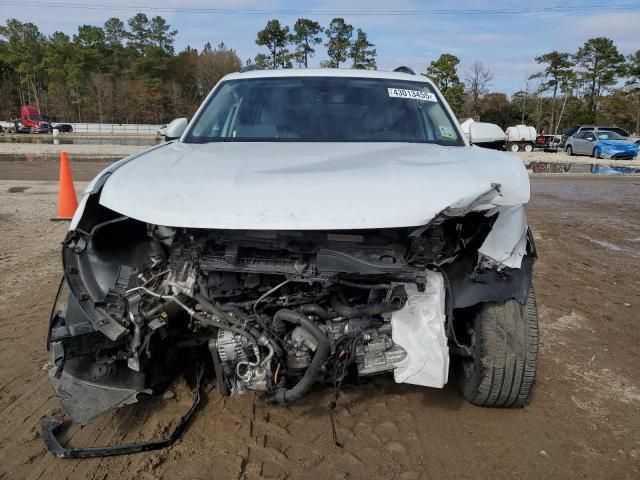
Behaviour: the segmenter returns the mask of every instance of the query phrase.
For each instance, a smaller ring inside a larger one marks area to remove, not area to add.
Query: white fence
[[[110,124],[88,123],[69,123],[72,125],[74,133],[85,133],[108,134],[151,134],[155,135],[161,126],[162,125],[138,124]]]
[[[150,134],[155,135],[161,126],[162,125],[138,124],[111,124],[89,123],[69,123],[73,128],[74,133],[108,134],[118,134],[122,135],[129,134]],[[13,124],[0,121],[0,126],[2,126],[6,129]],[[57,122],[52,122],[54,126]],[[60,123],[68,123],[66,122],[59,122]]]

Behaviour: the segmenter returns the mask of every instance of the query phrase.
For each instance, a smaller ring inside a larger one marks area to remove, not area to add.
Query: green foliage
[[[542,92],[552,90],[551,115],[549,123],[549,131],[555,131],[556,123],[555,117],[557,108],[556,103],[556,99],[559,89],[566,91],[572,86],[575,81],[576,76],[574,72],[575,63],[572,59],[572,55],[565,52],[552,51],[535,58],[535,61],[540,64],[546,65],[544,70],[535,74],[530,77],[532,79],[541,78],[542,82],[539,90]]]
[[[504,93],[486,93],[480,101],[481,120],[485,122],[498,124],[504,128],[513,125],[519,124],[521,121],[520,113],[514,103],[509,101],[507,97]],[[529,119],[525,118],[526,122]]]
[[[287,46],[291,40],[291,35],[288,26],[281,26],[279,19],[268,20],[266,27],[258,32],[255,43],[260,46],[265,46],[269,51],[271,58],[271,68],[275,69],[279,66],[283,67],[287,64],[285,51]],[[256,64],[258,62],[256,56]]]
[[[190,47],[175,55],[174,48],[175,31],[160,15],[150,18],[140,12],[125,22],[115,17],[108,19],[103,26],[81,25],[71,39],[66,33],[56,32],[47,37],[41,34],[36,25],[12,19],[0,26],[0,118],[11,118],[17,115],[21,104],[34,104],[57,121],[151,122],[160,123],[178,116],[191,115],[216,81],[224,75],[240,68],[240,61],[235,52],[222,44],[202,55]]]
[[[242,64],[236,52],[221,42],[214,48],[208,43],[201,52],[189,46],[177,54],[173,46],[177,32],[160,16],[150,17],[140,12],[129,19],[109,18],[102,26],[81,25],[72,36],[58,31],[47,37],[32,23],[9,19],[0,28],[0,118],[7,119],[17,116],[21,104],[34,104],[57,121],[84,121],[164,123],[178,116],[190,116],[217,81],[226,74],[238,70]],[[541,81],[537,92],[517,92],[510,101],[503,93],[488,93],[493,74],[478,61],[465,72],[465,91],[457,70],[461,61],[452,54],[444,54],[430,64],[425,72],[438,86],[456,113],[461,116],[468,115],[506,127],[525,121],[540,130],[552,131],[566,97],[566,105],[560,124],[560,130],[570,125],[589,122],[613,123],[632,131],[640,132],[640,50],[624,58],[609,38],[592,38],[575,53],[553,51],[535,57],[542,70],[531,77]],[[264,68],[290,68],[294,63],[307,68],[325,34],[327,57],[319,62],[321,67],[337,68],[350,60],[353,68],[376,68],[376,49],[362,29],[355,29],[341,18],[334,18],[326,29],[313,20],[299,17],[291,30],[274,18],[257,35],[256,44],[266,47],[266,52],[256,55],[255,63]]]
[[[351,38],[353,31],[353,26],[346,23],[343,18],[334,18],[325,32],[327,38],[327,42],[325,45],[327,48],[327,55],[331,61],[329,64],[335,68],[339,68],[340,64],[346,62],[351,44]]]
[[[640,50],[637,50],[635,53],[627,56],[626,75],[628,79],[626,83],[628,85],[633,86],[637,89],[640,89]]]
[[[365,32],[358,27],[356,37],[351,44],[349,52],[349,57],[352,61],[352,68],[361,69],[376,69],[376,59],[377,53],[374,44],[370,43]]]
[[[604,37],[588,39],[583,46],[581,46],[575,56],[576,63],[581,69],[578,76],[585,86],[587,91],[586,96],[592,113],[592,119],[595,120],[595,112],[601,95],[615,85],[618,78],[624,74],[624,56],[620,54],[612,40]]]
[[[454,112],[458,113],[463,109],[464,103],[464,84],[461,82],[457,73],[457,67],[460,62],[459,58],[454,55],[444,53],[436,60],[431,62],[424,75],[431,79],[441,91]]]
[[[314,45],[319,45],[322,41],[320,35],[322,29],[319,23],[305,18],[299,18],[295,23],[293,29],[294,33],[292,39],[295,46],[295,59],[298,64],[307,68],[308,66],[308,59],[312,57],[315,52]]]
[[[553,51],[534,58],[538,64],[546,65],[544,70],[533,75],[529,78],[541,78],[543,81],[541,85],[541,91],[553,90],[555,96],[559,87],[563,84],[568,84],[575,76],[573,69],[575,64],[572,59],[572,55],[564,52]]]

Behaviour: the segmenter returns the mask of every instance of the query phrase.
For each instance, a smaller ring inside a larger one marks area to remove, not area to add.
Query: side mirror
[[[167,141],[176,139],[180,138],[185,131],[188,125],[188,118],[179,118],[174,120],[168,124],[165,130],[165,138]]]

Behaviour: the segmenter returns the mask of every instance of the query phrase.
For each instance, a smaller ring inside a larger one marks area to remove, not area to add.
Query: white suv
[[[260,391],[270,403],[299,401],[316,382],[338,388],[349,370],[361,376],[389,373],[399,382],[439,388],[447,382],[450,360],[465,398],[478,405],[509,407],[523,405],[531,395],[536,369],[538,333],[536,308],[531,281],[535,250],[523,207],[529,199],[529,179],[523,164],[506,153],[470,146],[442,95],[429,79],[407,73],[335,69],[236,72],[220,80],[191,121],[175,121],[166,136],[178,138],[117,162],[101,173],[87,188],[62,248],[66,285],[53,310],[49,338],[54,366],[49,377],[69,416],[84,424],[105,410],[134,401],[138,392],[155,392],[171,378],[199,362],[212,370],[221,395]]]

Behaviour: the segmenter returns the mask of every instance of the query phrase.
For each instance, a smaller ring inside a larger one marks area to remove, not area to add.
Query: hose
[[[267,402],[281,404],[295,401],[303,397],[309,390],[315,381],[319,373],[322,366],[327,360],[330,350],[328,337],[307,317],[301,313],[291,310],[285,309],[281,309],[274,316],[272,322],[274,330],[280,330],[284,329],[284,323],[286,322],[298,325],[312,335],[317,343],[316,351],[312,361],[303,376],[295,386],[290,389],[283,387],[278,388],[275,392],[266,397]]]
[[[335,296],[331,297],[331,307],[343,318],[355,318],[382,314],[392,312],[401,309],[406,302],[407,296],[403,286],[396,286],[392,292],[388,302],[380,302],[372,304],[362,305],[352,307],[344,303]]]
[[[334,316],[330,314],[327,310],[316,304],[305,304],[300,307],[300,309],[303,313],[309,315],[307,314],[315,315],[319,317],[324,320],[328,320],[334,317]]]

